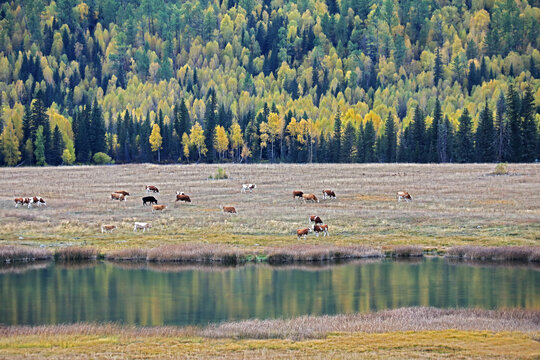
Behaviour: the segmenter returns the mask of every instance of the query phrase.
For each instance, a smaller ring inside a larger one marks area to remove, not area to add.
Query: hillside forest
[[[540,2],[536,0],[223,0],[11,0],[0,4],[0,164],[7,166],[148,162],[172,163],[223,162],[531,162],[540,158]]]

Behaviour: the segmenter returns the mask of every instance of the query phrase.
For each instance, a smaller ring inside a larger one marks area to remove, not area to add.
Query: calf
[[[309,224],[315,224],[313,225],[323,224],[323,223],[322,219],[318,216],[314,215],[311,215],[309,218]]]
[[[310,201],[315,202],[319,202],[318,198],[313,194],[303,194],[302,197],[304,200],[304,202]]]
[[[19,205],[29,205],[30,203],[30,199],[28,198],[16,198],[14,199],[15,203],[15,204],[16,209]]]
[[[130,195],[129,192],[122,190],[118,190],[120,191],[115,191],[115,193],[125,195],[123,196],[128,196]]]
[[[152,213],[154,213],[156,211],[164,211],[166,207],[166,205],[152,205]]]
[[[241,192],[244,193],[249,190],[251,193],[255,188],[256,190],[256,184],[242,184],[242,188]]]
[[[318,236],[321,233],[323,233],[323,236],[329,236],[328,229],[328,225],[314,225],[313,230],[318,238]]]
[[[312,230],[308,228],[303,228],[305,229],[298,229],[297,232],[297,236],[299,240],[302,237],[306,238],[307,236]]]
[[[134,232],[137,232],[137,229],[142,229],[144,233],[147,230],[151,230],[149,229],[153,226],[150,223],[136,222],[134,224]]]
[[[111,193],[111,199],[113,200],[126,201],[125,196],[122,194],[115,193]]]
[[[399,191],[397,194],[397,196],[398,202],[402,202],[400,201],[404,200],[408,202],[408,201],[412,201],[412,199],[411,195],[407,192],[403,191]]]
[[[237,212],[235,208],[236,207],[228,206],[222,206],[223,211],[224,213],[237,214]]]
[[[102,233],[107,232],[111,232],[111,233],[117,228],[116,225],[102,225],[101,227],[101,231]]]
[[[146,192],[148,193],[152,192],[160,194],[159,193],[159,191],[157,187],[152,185],[147,185],[146,188]]]
[[[323,195],[323,199],[329,198],[333,198],[335,199],[336,197],[335,192],[332,190],[324,190],[322,191]]]
[[[46,206],[46,203],[44,199],[38,196],[33,196],[35,197],[29,198],[28,207],[29,209],[32,205],[33,204],[37,204],[35,205],[39,207],[42,206]]]
[[[191,201],[190,197],[182,192],[176,192],[176,202],[178,201],[191,202]]]
[[[142,198],[143,206],[146,206],[147,204],[148,203],[153,204],[157,204],[157,199],[153,196],[147,196]]]
[[[303,198],[302,197],[304,193],[301,191],[293,191],[293,199],[299,198]]]

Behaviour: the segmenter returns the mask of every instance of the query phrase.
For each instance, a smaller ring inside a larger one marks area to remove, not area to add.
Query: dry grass
[[[40,248],[25,246],[0,246],[0,263],[9,263],[19,261],[23,261],[25,262],[51,259],[53,255],[49,250]]]
[[[529,261],[536,262],[540,261],[540,246],[519,247],[515,246],[503,247],[490,247],[468,246],[457,246],[449,249],[446,255],[448,257],[461,258],[469,260],[481,260],[504,261]]]
[[[395,257],[422,257],[423,255],[423,249],[421,246],[407,245],[405,246],[397,246],[393,247],[391,251],[389,253],[390,256]]]
[[[181,245],[167,245],[152,249],[148,251],[147,260],[153,262],[208,262],[210,263],[217,262],[225,264],[239,264],[245,262],[247,254],[245,250],[239,249],[228,245],[216,244],[218,245],[202,244],[183,244]]]
[[[55,252],[54,256],[55,260],[60,261],[76,261],[93,260],[97,259],[98,255],[99,255],[97,249],[88,247],[82,247],[75,246],[71,247],[58,248]]]
[[[306,245],[296,245],[294,246],[270,248],[265,254],[266,260],[271,264],[278,264],[298,262],[309,262],[332,261],[348,259],[370,258],[383,256],[382,251],[366,246],[328,246]]]
[[[171,165],[163,166],[145,164],[141,165],[63,167],[55,168],[0,168],[0,244],[17,245],[25,244],[55,248],[65,246],[91,246],[104,253],[133,247],[147,249],[165,245],[200,243],[237,245],[254,251],[256,244],[273,247],[297,243],[296,229],[308,226],[308,215],[317,214],[329,225],[330,237],[309,236],[305,243],[313,245],[363,245],[372,246],[417,245],[441,248],[460,245],[502,246],[538,244],[540,234],[540,195],[538,188],[540,173],[538,164],[512,164],[513,176],[485,176],[493,171],[494,164],[442,165],[383,164],[347,165],[221,165],[230,178],[218,181],[207,181],[208,174],[216,173],[217,165]],[[150,208],[142,206],[145,184],[154,184],[160,188],[159,203],[169,205],[164,214],[152,214]],[[325,188],[335,189],[337,198],[312,204],[292,199],[292,190],[297,189],[318,194]],[[14,208],[13,197],[39,195],[47,199],[47,208]],[[132,193],[125,203],[109,200],[110,192],[119,189]],[[134,221],[151,222],[153,226],[149,233],[133,233]],[[395,195],[398,190],[405,190],[412,194],[414,200],[409,203],[397,203]],[[192,204],[174,204],[176,191],[183,191],[193,199]],[[220,210],[221,205],[236,206],[239,216],[226,216]],[[241,183],[257,183],[254,193],[240,194]],[[113,233],[100,234],[100,224],[115,224],[119,228]]]

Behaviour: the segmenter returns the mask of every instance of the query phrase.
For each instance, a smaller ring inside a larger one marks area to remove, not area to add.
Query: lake
[[[34,325],[85,322],[113,322],[146,326],[169,325],[203,325],[216,322],[254,318],[272,318],[313,315],[366,312],[412,306],[429,306],[441,308],[522,308],[540,310],[540,269],[531,265],[505,266],[487,264],[475,265],[462,262],[453,263],[441,258],[425,258],[414,261],[377,260],[328,266],[302,266],[274,267],[267,265],[250,265],[230,268],[181,265],[115,264],[107,262],[88,264],[63,265],[54,263],[31,265],[26,268],[8,267],[0,268],[0,323],[8,325]]]

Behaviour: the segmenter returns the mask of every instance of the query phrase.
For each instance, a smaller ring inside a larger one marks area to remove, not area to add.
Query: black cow
[[[157,199],[153,196],[146,196],[142,198],[143,204],[143,206],[147,205],[147,203],[153,204],[157,204]]]

